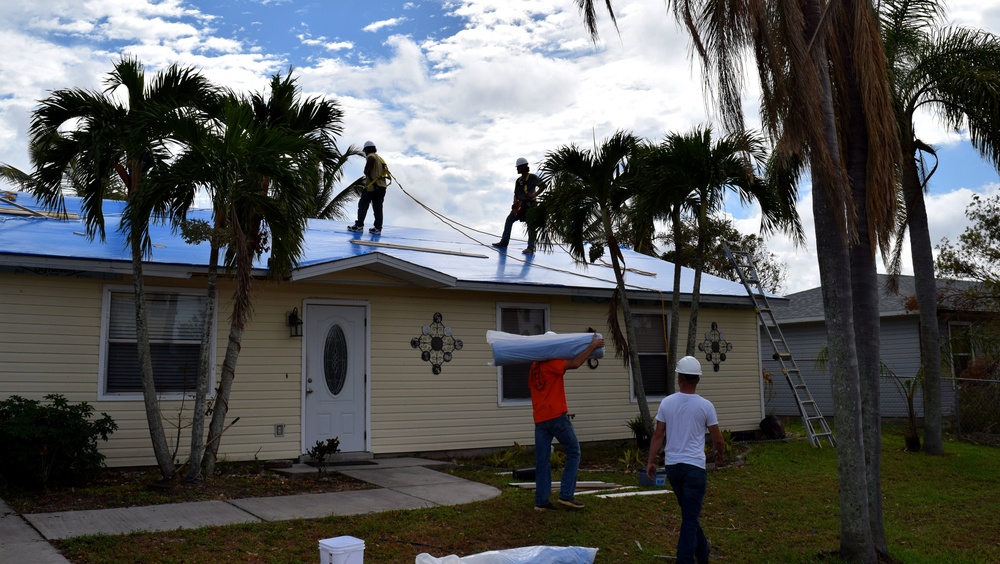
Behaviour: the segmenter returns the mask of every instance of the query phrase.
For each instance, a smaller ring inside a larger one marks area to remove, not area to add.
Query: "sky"
[[[712,108],[703,93],[700,67],[690,56],[688,36],[675,23],[662,0],[614,0],[618,31],[604,11],[598,12],[600,39],[592,42],[574,0],[439,0],[435,1],[249,0],[222,1],[140,0],[24,0],[0,3],[0,119],[0,162],[30,171],[27,133],[32,111],[51,91],[69,88],[98,89],[123,53],[139,58],[150,75],[174,63],[195,67],[213,82],[243,92],[265,92],[270,75],[292,72],[305,95],[336,100],[345,112],[343,146],[374,141],[398,182],[417,201],[464,225],[498,234],[509,211],[517,157],[527,158],[535,170],[547,152],[572,143],[586,150],[622,129],[651,140],[715,123]],[[932,241],[956,240],[967,224],[965,209],[974,194],[994,195],[1000,192],[1000,175],[978,157],[964,133],[946,130],[931,115],[921,115],[916,135],[937,147],[941,166],[933,179],[927,203]],[[768,237],[767,248],[787,264],[787,294],[819,286],[809,181],[800,186],[798,209],[809,239],[805,246],[796,248],[783,236]],[[385,206],[386,235],[393,225],[448,229],[401,190],[390,187]],[[956,0],[948,4],[948,21],[1000,33],[1000,2]],[[742,232],[753,233],[759,229],[759,210],[732,199],[725,209]],[[745,93],[748,124],[758,124],[756,91]],[[361,158],[347,165],[347,180],[361,176]],[[514,238],[524,237],[523,224],[515,225]],[[903,273],[912,272],[907,255]]]

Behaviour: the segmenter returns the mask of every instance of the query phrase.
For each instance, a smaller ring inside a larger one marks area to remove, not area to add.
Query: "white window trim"
[[[634,316],[635,314],[648,315],[663,315],[665,327],[669,332],[671,311],[664,312],[658,309],[637,309],[631,312]],[[638,400],[635,392],[634,379],[631,364],[628,369],[629,379],[629,400],[630,404],[638,405]],[[654,404],[658,405],[661,400],[667,396],[663,395],[652,395],[646,394],[647,404]],[[669,352],[670,351],[664,351],[664,356]],[[675,382],[675,390],[676,388],[676,380]]]
[[[133,285],[106,285],[103,290],[98,369],[98,401],[144,401],[143,393],[109,393],[105,392],[107,380],[107,344],[110,325],[110,297],[112,292],[135,294]],[[216,359],[218,324],[218,292],[215,297],[217,306],[214,311],[212,344],[210,354],[210,379],[208,399],[214,398],[217,386],[216,367]],[[145,287],[144,292],[152,293],[182,294],[204,296],[206,292],[193,288],[157,287]],[[196,396],[192,393],[171,392],[158,394],[158,399],[162,401],[174,401],[192,399]]]
[[[501,315],[503,309],[523,308],[524,309],[540,309],[545,311],[545,331],[549,331],[551,326],[551,313],[549,304],[545,303],[529,302],[498,302],[496,308],[495,316],[496,322],[496,330],[502,331],[501,324]],[[530,398],[520,399],[503,399],[503,390],[502,367],[496,367],[497,401],[498,407],[517,407],[530,406],[531,402]]]

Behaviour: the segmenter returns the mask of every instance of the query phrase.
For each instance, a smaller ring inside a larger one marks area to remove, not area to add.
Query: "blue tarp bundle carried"
[[[541,335],[525,336],[490,330],[486,334],[486,339],[493,351],[492,365],[499,366],[555,359],[573,359],[587,348],[594,338],[594,333],[572,333],[558,334],[551,332]],[[604,357],[604,347],[599,347],[592,352],[589,358],[599,359]],[[604,338],[598,333],[597,338]]]

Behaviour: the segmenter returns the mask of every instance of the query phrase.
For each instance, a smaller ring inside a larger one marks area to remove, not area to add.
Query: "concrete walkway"
[[[456,505],[489,499],[500,495],[500,490],[491,486],[458,478],[432,469],[447,464],[418,458],[373,459],[374,464],[335,467],[336,472],[376,485],[378,489],[231,500],[191,502],[154,506],[17,515],[0,499],[0,562],[23,563],[45,563],[68,562],[47,541],[96,534],[123,534],[136,531],[166,531],[228,524],[279,521],[301,518],[318,518],[334,515],[352,515],[392,510],[425,508],[443,505]],[[315,468],[297,464],[289,473],[317,472]]]

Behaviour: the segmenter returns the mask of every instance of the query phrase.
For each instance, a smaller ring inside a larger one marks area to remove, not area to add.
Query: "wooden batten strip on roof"
[[[356,239],[351,241],[352,244],[366,246],[382,247],[403,250],[460,256],[474,258],[490,258],[486,255],[480,254],[429,248],[380,242],[359,240]]]

